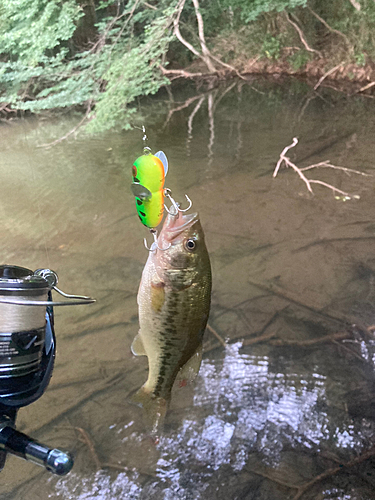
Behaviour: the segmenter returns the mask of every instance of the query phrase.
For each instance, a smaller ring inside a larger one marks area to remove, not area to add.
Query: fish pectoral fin
[[[163,282],[161,281],[152,281],[151,284],[151,304],[153,311],[158,312],[156,313],[160,312],[165,301],[165,286]]]
[[[147,355],[146,353],[142,339],[140,335],[140,333],[138,333],[134,339],[132,343],[131,348],[132,353],[136,356],[140,356]]]
[[[177,375],[176,380],[179,385],[183,386],[190,382],[192,382],[196,377],[199,371],[202,359],[202,354],[203,350],[202,343],[198,348],[191,358],[183,365]]]
[[[138,406],[142,407],[144,411],[145,423],[152,435],[155,435],[162,431],[165,417],[169,404],[169,400],[161,397],[156,396],[143,385],[130,399],[130,402]]]

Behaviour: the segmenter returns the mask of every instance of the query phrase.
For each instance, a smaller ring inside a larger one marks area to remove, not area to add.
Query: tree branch
[[[173,23],[174,29],[174,33],[178,40],[189,49],[192,53],[204,61],[210,73],[215,73],[216,71],[207,55],[203,55],[199,53],[199,51],[194,48],[189,42],[185,40],[181,34],[179,26],[180,19],[186,0],[181,0],[177,6],[177,16],[174,18]]]
[[[353,52],[353,47],[347,36],[340,31],[331,27],[329,24],[307,5],[307,8],[313,16],[317,19],[330,31],[337,34],[343,38],[347,44],[349,48],[350,52]]]
[[[297,167],[286,155],[287,151],[292,148],[296,146],[298,142],[298,138],[293,138],[293,142],[289,146],[285,147],[281,153],[273,174],[274,179],[276,177],[281,166],[283,161],[287,167],[291,167],[299,176],[305,183],[307,188],[309,192],[313,194],[313,191],[311,185],[313,183],[322,185],[330,189],[335,192],[339,193],[344,196],[353,196],[348,193],[341,190],[332,185],[319,180],[312,179],[308,179],[302,172],[310,169],[319,167],[323,167],[341,170],[348,174],[349,172],[358,174],[363,175],[370,175],[355,170],[337,166],[332,165],[327,161],[312,165],[302,168]],[[354,197],[359,198],[356,194]]]
[[[202,50],[202,54],[204,57],[208,68],[210,72],[215,72],[216,70],[210,59],[211,54],[206,45],[204,34],[204,25],[202,16],[199,9],[199,4],[198,0],[192,0],[195,10],[198,26],[198,32],[200,43]]]
[[[48,148],[54,146],[59,143],[63,141],[76,132],[83,124],[86,120],[91,121],[94,117],[95,116],[89,117],[89,114],[92,108],[92,101],[91,99],[88,103],[87,109],[85,114],[81,121],[66,134],[58,139],[50,143],[46,143],[38,146],[36,147],[43,148]]]
[[[341,62],[341,63],[332,68],[328,71],[322,76],[314,87],[314,90],[316,90],[327,77],[335,71],[341,66],[342,66],[343,62]]]
[[[301,29],[294,21],[292,21],[288,13],[285,13],[286,18],[289,23],[294,27],[298,34],[302,43],[307,51],[318,54],[319,57],[322,57],[322,53],[314,49],[309,46]]]

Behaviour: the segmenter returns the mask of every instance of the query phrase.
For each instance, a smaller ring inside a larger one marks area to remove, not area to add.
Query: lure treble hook
[[[185,196],[189,204],[189,205],[186,209],[182,209],[180,208],[180,204],[173,199],[171,195],[171,190],[167,187],[164,191],[164,195],[169,198],[169,199],[172,204],[173,210],[169,210],[166,205],[164,205],[165,209],[169,214],[173,216],[177,216],[179,211],[180,212],[185,212],[189,210],[192,206],[192,202],[190,198],[185,193]]]
[[[147,250],[151,252],[156,252],[156,250],[164,251],[168,250],[171,246],[171,242],[166,248],[160,248],[157,241],[157,231],[154,229],[150,229],[150,231],[153,236],[154,241],[153,242],[151,245],[151,247],[148,247],[146,238],[144,238],[144,244]]]

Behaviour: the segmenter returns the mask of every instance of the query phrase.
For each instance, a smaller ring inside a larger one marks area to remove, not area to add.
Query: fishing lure
[[[165,179],[168,169],[168,161],[164,152],[160,151],[154,155],[150,154],[145,154],[136,159],[133,165],[132,170],[133,181],[131,185],[132,192],[135,197],[137,213],[142,223],[151,230],[160,224],[164,211],[164,185]]]

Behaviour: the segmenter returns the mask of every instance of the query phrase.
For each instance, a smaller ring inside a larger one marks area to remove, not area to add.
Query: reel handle
[[[73,460],[70,454],[57,449],[53,449],[36,441],[28,436],[16,430],[10,425],[6,424],[0,431],[0,450],[6,453],[10,453],[44,467],[49,471],[60,476],[65,475],[70,472],[73,466]]]

